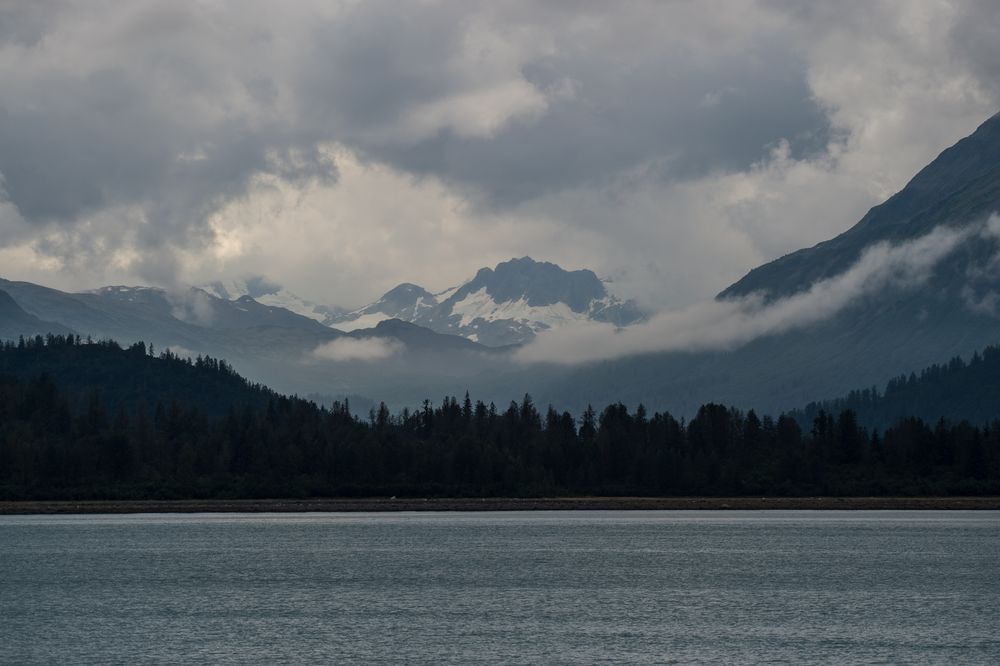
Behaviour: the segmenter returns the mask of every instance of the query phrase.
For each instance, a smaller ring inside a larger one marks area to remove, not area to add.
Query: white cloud
[[[209,295],[202,291],[198,290],[180,288],[168,291],[166,297],[172,308],[171,314],[178,319],[203,326],[211,325],[215,317],[215,312]]]
[[[363,362],[384,360],[402,351],[405,347],[400,341],[390,338],[359,338],[341,337],[317,347],[312,354],[316,358],[338,362],[359,361]]]
[[[532,249],[557,246],[564,230],[558,223],[538,216],[476,212],[461,195],[434,177],[415,178],[385,165],[364,161],[343,146],[327,147],[338,163],[340,176],[336,185],[299,189],[272,179],[262,183],[248,195],[224,206],[211,219],[215,242],[183,256],[183,272],[195,283],[209,282],[221,275],[265,274],[312,301],[358,307],[402,282],[415,282],[435,291],[451,287],[473,276],[481,266],[530,253]],[[572,248],[557,258],[573,262]]]
[[[707,2],[699,3],[521,3],[429,2],[403,10],[394,2],[302,2],[284,6],[248,3],[76,2],[0,6],[0,163],[10,200],[0,201],[0,253],[4,275],[74,289],[112,283],[196,283],[259,273],[317,302],[357,307],[404,280],[440,290],[470,276],[480,267],[525,254],[614,277],[616,289],[659,309],[704,301],[759,263],[843,232],[941,151],[997,110],[999,99],[991,3],[890,1],[878,3]]]
[[[529,120],[542,114],[547,106],[546,98],[539,90],[522,80],[511,80],[492,88],[463,93],[420,105],[406,112],[396,132],[404,141],[414,141],[428,137],[447,129],[453,129],[459,136],[488,138],[497,134],[505,125],[518,119]]]
[[[649,352],[730,350],[761,336],[779,333],[813,324],[832,317],[860,297],[889,288],[911,288],[925,281],[937,263],[973,234],[973,230],[940,227],[924,236],[899,245],[880,243],[868,248],[854,265],[842,274],[813,284],[808,290],[773,302],[766,302],[760,293],[744,299],[706,301],[680,310],[659,314],[646,323],[623,329],[600,323],[558,332],[542,332],[534,341],[517,352],[516,359],[528,363],[583,363]]]

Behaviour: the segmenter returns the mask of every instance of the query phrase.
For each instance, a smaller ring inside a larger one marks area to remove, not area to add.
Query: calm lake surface
[[[5,664],[146,663],[298,664],[303,663],[825,663],[1000,664],[1000,513],[990,512],[610,512],[36,516],[0,517],[0,662]]]

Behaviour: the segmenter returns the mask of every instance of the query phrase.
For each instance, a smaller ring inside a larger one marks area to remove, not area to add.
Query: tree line
[[[875,387],[852,391],[842,398],[808,404],[804,409],[791,413],[803,425],[809,425],[820,411],[835,412],[850,410],[857,414],[859,421],[870,427],[884,429],[911,415],[931,415],[935,418],[944,417],[954,421],[967,420],[972,423],[987,423],[996,418],[1000,407],[1000,347],[990,346],[971,355],[968,361],[956,356],[944,364],[934,364],[920,371],[896,377],[890,380],[882,391]]]
[[[535,405],[529,395],[504,407],[448,396],[439,403],[393,413],[383,404],[360,419],[345,401],[323,406],[249,383],[221,360],[180,358],[166,349],[157,356],[142,343],[124,349],[112,342],[89,343],[69,335],[7,343],[0,350],[0,499],[367,496],[696,495],[902,495],[997,494],[1000,490],[1000,420],[983,425],[905,417],[883,431],[864,428],[851,408],[834,413],[819,409],[806,428],[788,414],[774,418],[715,404],[704,404],[690,421],[619,404],[575,415]],[[100,382],[81,383],[77,367],[102,367]],[[199,401],[211,389],[210,409]],[[72,381],[60,382],[60,367]]]

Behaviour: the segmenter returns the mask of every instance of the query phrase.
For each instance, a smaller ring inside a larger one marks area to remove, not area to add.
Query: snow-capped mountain
[[[0,341],[17,340],[19,336],[75,333],[84,338],[109,339],[125,345],[141,340],[161,351],[168,349],[181,356],[209,355],[227,360],[243,374],[287,392],[372,395],[412,406],[420,403],[410,396],[443,394],[453,382],[464,385],[487,370],[505,364],[506,354],[459,336],[443,334],[403,321],[384,321],[375,326],[346,333],[280,307],[265,305],[244,294],[234,300],[219,298],[197,287],[167,290],[142,286],[113,286],[82,292],[66,292],[30,283],[0,279]]]
[[[599,321],[625,326],[642,320],[644,316],[633,301],[623,301],[608,293],[605,284],[590,270],[567,271],[554,264],[523,257],[498,264],[494,269],[483,268],[469,281],[458,287],[434,294],[416,285],[405,283],[394,288],[377,301],[358,310],[331,318],[329,325],[342,330],[370,327],[385,319],[400,319],[443,333],[456,334],[492,347],[527,342],[538,332],[580,322]]]
[[[234,300],[248,296],[263,305],[282,308],[303,316],[308,317],[326,325],[331,325],[332,320],[346,313],[345,309],[334,306],[321,305],[302,298],[279,285],[271,283],[260,277],[217,281],[201,286],[203,290],[215,297],[227,300]]]
[[[457,335],[488,346],[503,346],[528,342],[539,332],[581,322],[598,321],[624,326],[641,321],[645,317],[633,301],[623,301],[609,293],[604,283],[590,270],[567,271],[554,264],[523,257],[498,264],[494,269],[482,268],[472,279],[456,287],[435,294],[413,283],[403,283],[393,288],[376,301],[353,311],[312,302],[260,277],[211,282],[199,288],[212,296],[229,302],[249,297],[261,305],[284,309],[345,332],[371,328],[386,320],[397,319],[446,334]]]
[[[439,307],[438,296],[430,293],[421,287],[408,283],[403,283],[392,289],[375,302],[357,310],[343,313],[339,316],[332,318],[328,325],[343,331],[350,331],[372,327],[384,320],[395,319],[413,323],[423,319],[428,312],[435,310]]]
[[[276,326],[315,331],[325,330],[323,325],[312,318],[306,317],[283,307],[264,304],[245,294],[233,300],[218,297],[200,288],[192,287],[168,291],[163,289],[145,286],[108,286],[85,293],[98,297],[101,307],[110,308],[116,317],[126,313],[133,313],[147,321],[162,320],[174,320],[205,328],[228,330],[260,326]]]

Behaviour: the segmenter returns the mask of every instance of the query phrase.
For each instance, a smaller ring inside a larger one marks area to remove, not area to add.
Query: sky
[[[758,264],[843,232],[946,148],[1000,109],[1000,6],[996,2],[916,0],[824,3],[781,1],[658,2],[274,1],[0,0],[0,275],[72,290],[111,284],[185,285],[257,275],[320,303],[356,308],[404,280],[441,291],[500,261],[525,255],[599,273],[615,292],[655,310],[682,308],[708,299]]]

